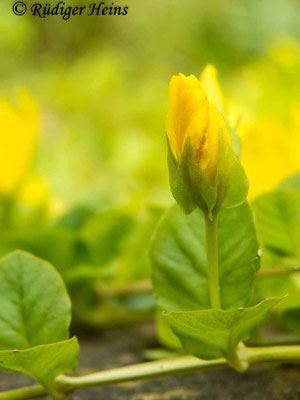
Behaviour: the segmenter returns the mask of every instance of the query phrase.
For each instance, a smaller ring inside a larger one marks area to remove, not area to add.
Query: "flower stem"
[[[209,289],[210,303],[212,309],[221,309],[220,295],[219,276],[218,251],[217,224],[218,226],[217,214],[214,215],[212,220],[207,217],[205,218],[206,234],[206,249],[207,259],[208,273]]]

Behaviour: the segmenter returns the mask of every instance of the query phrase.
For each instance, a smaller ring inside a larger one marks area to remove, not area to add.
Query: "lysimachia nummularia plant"
[[[155,233],[151,250],[153,286],[163,318],[158,317],[158,331],[162,342],[172,347],[182,348],[188,353],[206,360],[211,360],[223,357],[239,372],[248,368],[250,359],[243,341],[249,339],[266,318],[273,307],[278,307],[285,294],[289,292],[285,284],[279,291],[267,283],[269,293],[278,296],[264,299],[256,305],[254,295],[254,280],[260,265],[260,252],[252,209],[246,200],[248,184],[244,170],[237,156],[237,136],[229,124],[225,112],[226,107],[214,67],[209,64],[198,79],[192,75],[187,77],[181,74],[170,79],[169,102],[166,127],[168,143],[168,160],[171,190],[177,204],[167,211]],[[295,182],[297,178],[293,178],[293,190],[297,185],[298,191],[278,191],[258,198],[251,205],[256,212],[258,231],[263,246],[264,260],[273,258],[274,265],[281,265],[285,262],[278,260],[278,254],[287,256],[291,253],[290,265],[274,273],[287,276],[299,262],[299,254],[295,240],[300,237],[299,204],[299,186]],[[285,310],[283,320],[295,327],[295,318],[300,315],[299,308]],[[295,298],[290,302],[295,305]],[[289,248],[283,252],[282,247]]]
[[[273,309],[277,320],[296,333],[300,333],[300,280],[298,275],[300,255],[299,245],[300,233],[300,175],[293,176],[273,191],[256,198],[250,206],[247,201],[248,181],[238,157],[238,139],[226,116],[226,107],[214,67],[208,65],[200,77],[179,75],[171,78],[167,121],[168,161],[171,191],[177,203],[164,213],[154,235],[151,245],[152,281],[158,305],[157,320],[158,335],[162,343],[173,348],[177,356],[77,377],[64,375],[74,371],[78,362],[79,346],[76,338],[69,338],[69,327],[71,319],[71,303],[64,284],[58,273],[49,263],[22,251],[13,252],[0,260],[0,370],[18,372],[32,377],[39,385],[0,393],[0,400],[17,399],[33,399],[49,395],[54,399],[66,399],[77,389],[202,370],[229,366],[241,372],[253,364],[266,361],[300,361],[300,345],[249,347],[245,343],[263,323]],[[261,253],[262,270],[258,274]]]
[[[247,362],[242,359],[243,346],[241,341],[248,339],[265,318],[268,312],[280,299],[271,298],[249,308],[255,276],[259,266],[258,247],[252,213],[246,201],[248,182],[243,168],[233,149],[230,128],[225,118],[221,92],[216,76],[216,72],[212,66],[207,66],[199,80],[193,75],[187,77],[181,74],[170,79],[169,104],[166,127],[169,149],[168,158],[171,190],[178,205],[169,210],[163,219],[155,235],[152,247],[153,282],[159,305],[164,311],[164,317],[186,352],[205,359],[213,359],[225,357],[231,366],[238,370],[247,369]],[[208,94],[203,90],[208,87]]]

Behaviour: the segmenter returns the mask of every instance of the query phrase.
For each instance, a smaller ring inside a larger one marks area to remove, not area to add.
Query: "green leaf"
[[[50,264],[26,252],[16,251],[0,260],[0,369],[22,373],[31,377],[42,384],[51,395],[55,392],[53,382],[56,376],[62,373],[69,373],[73,372],[78,362],[79,346],[76,338],[66,340],[69,336],[69,327],[71,319],[71,304],[63,282],[60,276]]]
[[[126,284],[142,280],[149,279],[150,275],[149,248],[149,243],[153,234],[153,231],[164,211],[162,208],[152,206],[142,210],[137,213],[136,218],[137,223],[128,239],[124,245],[123,252],[118,261],[118,272],[116,275],[116,281],[120,284]]]
[[[290,257],[288,258],[300,259],[300,248],[299,244],[300,238],[300,192],[289,189],[277,189],[269,193],[262,195],[253,201],[252,205],[256,218],[257,231],[259,239],[262,245],[263,249],[281,258]]]
[[[300,331],[300,307],[298,306],[299,307],[295,307],[285,310],[282,315],[282,320],[286,327],[293,332],[299,335]]]
[[[56,343],[36,346],[25,350],[12,350],[0,351],[0,369],[7,371],[18,372],[29,376],[44,386],[49,394],[56,392],[53,383],[55,377],[63,373],[73,373],[78,363],[79,350],[79,346],[76,338],[74,338]]]
[[[82,243],[85,247],[88,254],[87,258],[90,264],[102,265],[110,262],[118,256],[119,256],[125,241],[131,232],[134,226],[134,218],[128,211],[118,210],[110,210],[110,211],[97,214],[86,223],[82,230],[80,237]]]
[[[189,215],[185,215],[177,206],[173,206],[163,217],[154,236],[151,250],[152,276],[153,284],[159,305],[166,311],[184,311],[210,308],[206,258],[206,243],[204,219],[203,215],[198,209]],[[223,310],[247,305],[251,297],[254,277],[259,266],[257,254],[258,248],[252,214],[249,204],[245,203],[240,206],[232,209],[221,209],[219,217],[218,233],[219,249],[221,302]]]
[[[281,300],[277,298],[270,298],[251,308],[241,308],[233,310],[209,310],[172,312],[164,314],[174,332],[179,338],[185,351],[193,355],[203,359],[214,359],[224,357],[232,361],[232,357],[236,353],[237,347],[240,342],[250,338],[257,328],[265,319],[269,310]]]
[[[19,251],[16,251],[0,259],[0,350],[19,349],[26,349],[34,346],[62,341],[69,337],[69,327],[71,319],[71,304],[64,284],[60,276],[50,264],[28,253]]]
[[[295,190],[300,192],[300,172],[295,174],[294,174],[288,178],[283,182],[279,185],[279,188],[286,189],[290,189]]]
[[[263,269],[284,268],[290,269],[294,266],[300,266],[300,192],[290,189],[277,189],[269,193],[262,195],[253,201],[253,208],[256,218],[256,224],[258,236],[261,244],[262,250],[261,264]],[[287,293],[290,295],[278,305],[281,308],[294,307],[299,305],[300,293],[300,287],[299,274],[294,273],[278,276],[274,276],[268,280],[267,278],[257,280],[256,285],[259,295],[263,298],[267,296],[280,296]]]
[[[57,221],[56,225],[62,227],[75,231],[83,227],[87,222],[89,220],[95,215],[95,211],[92,209],[86,206],[82,205],[74,207],[70,210],[68,210],[66,214],[65,214]]]
[[[55,265],[58,270],[62,273],[69,268],[73,261],[74,253],[76,249],[75,236],[74,232],[61,226],[53,227],[46,226],[48,227],[37,227],[34,229],[28,229],[28,228],[15,231],[10,234],[0,238],[0,248],[1,256],[13,251],[16,249],[24,250],[49,261],[51,263]]]
[[[178,338],[173,332],[171,328],[166,319],[163,315],[162,310],[158,308],[155,315],[156,331],[157,337],[159,341],[163,346],[168,347],[172,349],[177,349],[175,350],[181,349],[181,344]]]

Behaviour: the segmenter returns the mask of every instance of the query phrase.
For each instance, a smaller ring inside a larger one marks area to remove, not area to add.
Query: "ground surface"
[[[78,392],[72,396],[71,400],[300,400],[300,366],[287,366],[261,365],[250,370],[246,373],[240,374],[228,369],[216,371],[210,371],[143,382],[137,382],[99,388],[86,389]],[[121,366],[144,361],[142,357],[142,350],[155,344],[155,338],[153,328],[149,323],[144,325],[135,327],[111,330],[98,335],[80,338],[81,348],[81,358],[78,373],[83,374],[94,372],[103,369]],[[0,391],[30,384],[30,380],[23,376],[12,374],[0,374]]]

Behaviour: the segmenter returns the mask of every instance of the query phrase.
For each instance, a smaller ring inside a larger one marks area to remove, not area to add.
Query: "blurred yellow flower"
[[[23,90],[17,93],[16,98],[16,106],[6,99],[0,99],[0,119],[1,123],[0,144],[0,195],[10,195],[16,191],[28,172],[32,162],[37,145],[38,135],[38,130],[39,110],[35,101],[27,91]]]
[[[300,60],[300,56],[299,45],[296,40],[291,37],[286,36],[279,37],[271,43],[269,51],[269,55],[274,62],[283,67],[289,69],[297,68]]]
[[[298,41],[288,36],[281,36],[271,43],[267,57],[253,60],[238,73],[233,75],[230,81],[231,96],[235,101],[230,103],[230,122],[233,127],[238,126],[237,130],[241,141],[241,160],[245,168],[250,183],[249,198],[253,198],[272,189],[292,174],[300,171],[300,93],[299,88],[300,66],[300,50]]]
[[[48,203],[50,198],[49,195],[49,190],[46,184],[42,178],[35,176],[23,185],[19,193],[19,201],[28,207],[35,208],[49,204]]]
[[[46,182],[40,177],[34,176],[25,182],[20,189],[18,193],[18,200],[24,205],[29,208],[36,209],[40,208],[45,207],[51,217],[58,218],[66,212],[66,205],[62,199],[56,196],[51,195],[49,188]]]
[[[193,75],[187,77],[182,74],[173,77],[170,82],[168,110],[166,125],[166,129],[168,138],[172,152],[177,161],[181,159],[187,138],[190,138],[195,155],[196,160],[200,168],[205,171],[211,183],[213,182],[217,168],[219,151],[219,131],[221,128],[227,141],[231,144],[231,139],[226,124],[222,115],[218,110],[215,105],[210,103],[203,89],[200,81]],[[216,87],[211,83],[210,90],[215,93],[217,92],[211,89]],[[215,100],[216,96],[211,98]]]
[[[293,173],[300,171],[300,118],[297,117],[293,128],[288,131],[275,119],[262,119],[256,124],[248,124],[241,127],[239,131],[241,142],[241,161],[244,167],[250,183],[249,198],[253,198],[272,189]],[[294,114],[298,116],[299,113]]]
[[[225,100],[220,84],[218,80],[218,76],[216,68],[213,65],[209,64],[204,69],[200,76],[200,83],[202,88],[206,94],[210,103],[214,104],[221,112],[226,112],[226,105]]]

